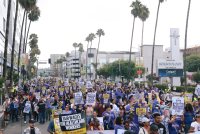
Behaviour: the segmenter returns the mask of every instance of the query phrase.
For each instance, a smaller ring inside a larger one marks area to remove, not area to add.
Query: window
[[[6,1],[8,0],[3,0],[3,4],[5,8],[6,6]]]
[[[3,31],[6,32],[6,21],[4,17],[3,20]]]

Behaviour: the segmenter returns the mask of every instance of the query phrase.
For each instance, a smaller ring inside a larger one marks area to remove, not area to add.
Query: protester
[[[148,118],[144,117],[143,116],[142,120],[143,125],[142,123],[143,126],[140,128],[139,133],[140,134],[149,134],[150,132],[150,120]]]
[[[25,129],[23,134],[41,134],[40,130],[36,127],[35,128],[35,124],[34,126],[35,122],[32,118],[30,121],[29,119],[29,127]]]

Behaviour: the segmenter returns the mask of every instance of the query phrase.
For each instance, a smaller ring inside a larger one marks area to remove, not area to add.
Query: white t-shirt
[[[192,122],[191,127],[195,128],[194,129],[194,133],[195,132],[199,131],[200,133],[200,123],[199,123],[195,121],[196,122]]]
[[[139,133],[140,134],[148,134],[148,131],[144,128],[142,128],[144,127],[140,128]]]

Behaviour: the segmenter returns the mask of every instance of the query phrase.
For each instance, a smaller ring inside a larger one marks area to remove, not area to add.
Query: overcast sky
[[[31,32],[38,34],[39,40],[39,48],[41,49],[41,53],[40,60],[47,60],[51,54],[59,53],[57,54],[65,53],[69,51],[73,50],[72,44],[75,42],[84,44],[84,49],[86,49],[87,42],[84,41],[90,32],[96,33],[97,29],[101,28],[105,31],[105,35],[101,41],[100,50],[109,51],[129,51],[131,35],[133,17],[130,12],[131,10],[130,6],[133,0],[38,0],[38,5],[41,11],[41,16],[38,22],[32,23]],[[165,48],[170,46],[170,40],[169,36],[170,32],[170,28],[180,28],[180,47],[183,48],[184,44],[184,37],[186,17],[187,10],[188,0],[168,0],[162,4],[161,3],[157,33],[156,44],[163,45]],[[199,4],[200,6],[200,0],[192,0],[191,7],[188,36],[188,46],[191,47],[200,44],[200,39],[199,35],[200,27],[200,17],[198,16],[200,11]],[[157,6],[158,4],[158,0],[141,0],[142,3],[148,7],[150,11],[150,15],[148,19],[145,23],[144,44],[152,44]],[[141,33],[142,25],[141,21],[137,18],[135,25],[135,29],[133,43],[133,50],[137,48],[141,41]],[[94,39],[93,47],[97,47],[98,40]]]

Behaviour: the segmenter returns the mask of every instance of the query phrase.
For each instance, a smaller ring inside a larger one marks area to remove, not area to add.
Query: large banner
[[[89,93],[87,94],[86,103],[88,105],[94,105],[96,100],[96,92],[94,93]]]
[[[184,109],[184,97],[172,97],[172,114],[175,115],[183,115]]]
[[[80,104],[84,104],[82,92],[76,92],[78,93],[74,93],[74,104],[76,105]]]
[[[86,128],[85,113],[79,113],[77,114],[63,114],[59,115],[59,121],[60,127],[62,132],[66,132],[63,134],[86,134]]]

